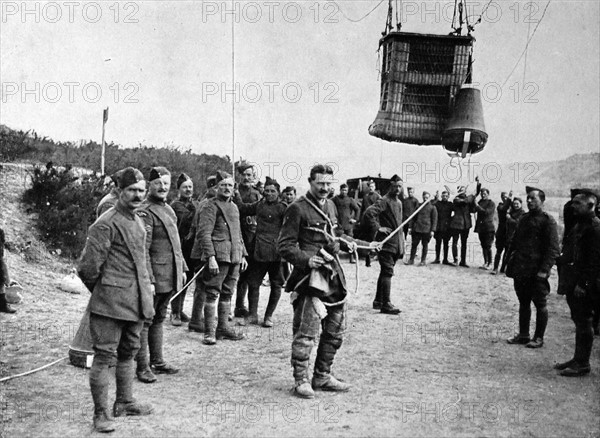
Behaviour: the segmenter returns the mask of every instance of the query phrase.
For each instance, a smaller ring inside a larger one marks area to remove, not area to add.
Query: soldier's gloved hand
[[[575,288],[573,291],[573,296],[576,298],[581,299],[585,297],[586,292],[587,291],[578,285],[577,284]]]
[[[392,230],[390,228],[386,227],[380,227],[378,230],[378,232],[386,235],[390,234]]]
[[[326,251],[330,254],[334,255],[339,253],[340,251],[340,245],[338,241],[336,241],[328,244],[324,247],[325,251]]]

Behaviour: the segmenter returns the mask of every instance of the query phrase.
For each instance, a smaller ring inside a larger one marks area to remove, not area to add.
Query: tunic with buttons
[[[155,287],[155,293],[166,293],[180,290],[183,285],[183,272],[187,271],[187,266],[183,257],[177,225],[177,218],[172,208],[161,200],[149,197],[136,213],[144,220],[147,237],[146,242],[147,252],[150,262],[150,278]]]
[[[215,257],[217,262],[235,264],[241,263],[243,257],[247,255],[240,226],[240,217],[238,207],[230,200],[223,200],[216,197],[202,202],[198,215],[198,226],[195,243],[192,252],[192,258],[207,261],[211,256]]]
[[[559,247],[557,225],[553,217],[545,212],[530,212],[522,215],[518,222],[508,255],[507,273],[511,278],[522,277],[535,277],[538,272],[549,274],[559,253]]]
[[[262,262],[276,262],[281,260],[277,247],[277,242],[282,225],[287,205],[281,201],[270,203],[264,198],[257,202],[252,204],[241,204],[236,201],[242,215],[252,215],[256,216],[257,225],[256,232],[254,249],[252,256],[255,261]]]
[[[146,235],[143,221],[119,202],[115,207],[104,214],[89,228],[85,247],[78,265],[78,274],[84,283],[92,293],[88,306],[91,313],[126,321],[138,321],[142,319],[150,319],[154,316],[153,300],[146,256]]]
[[[329,241],[325,234],[314,229],[320,229],[332,234],[333,230],[331,224],[336,224],[335,206],[330,199],[326,199],[323,205],[308,192],[305,197],[301,197],[289,206],[286,211],[283,224],[278,241],[278,251],[284,259],[292,264],[294,268],[286,284],[286,292],[295,291],[301,294],[316,296],[327,302],[338,302],[346,296],[346,284],[343,271],[336,257],[332,263],[338,282],[338,290],[328,297],[321,296],[315,289],[309,287],[309,282],[303,279],[312,272],[308,262],[312,256],[317,255],[318,251],[328,245]],[[321,210],[322,214],[317,211],[314,206]],[[353,239],[344,236],[348,241]],[[328,216],[329,222],[324,216]]]

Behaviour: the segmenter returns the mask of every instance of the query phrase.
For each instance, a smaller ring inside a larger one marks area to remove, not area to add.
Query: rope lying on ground
[[[25,372],[11,376],[8,376],[0,379],[0,382],[4,382],[12,379],[29,375],[37,372],[54,365],[66,359],[68,359],[68,355],[55,361],[35,369]]]

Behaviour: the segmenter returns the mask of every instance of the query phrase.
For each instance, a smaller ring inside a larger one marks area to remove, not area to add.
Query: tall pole
[[[232,174],[235,179],[235,113],[235,100],[236,96],[235,91],[235,33],[234,31],[235,19],[232,15],[231,39],[232,37],[232,56],[231,60],[232,76],[233,95],[232,104]],[[235,10],[235,0],[231,1],[232,6],[232,10]]]
[[[101,175],[105,175],[105,129],[106,123],[108,119],[108,112],[109,108],[107,107],[103,112],[102,136],[101,157]]]

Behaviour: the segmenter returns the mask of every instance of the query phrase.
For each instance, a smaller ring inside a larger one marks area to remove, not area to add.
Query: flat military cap
[[[144,176],[143,176],[142,172],[135,168],[131,167],[128,167],[120,171],[120,176],[118,180],[118,184],[119,188],[124,189],[131,185],[144,180]]]
[[[401,177],[396,174],[395,174],[390,178],[390,182],[396,182],[400,181],[401,182],[403,181]]]
[[[164,167],[153,167],[150,172],[148,181],[152,181],[166,175],[170,176],[170,172]]]

